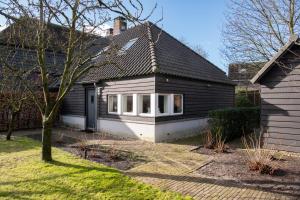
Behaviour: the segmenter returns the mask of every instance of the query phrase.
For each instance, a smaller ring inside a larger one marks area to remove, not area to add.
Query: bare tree
[[[226,17],[226,22],[223,31],[224,47],[222,51],[227,59],[231,62],[253,62],[251,63],[268,61],[288,40],[293,34],[299,33],[300,29],[300,0],[231,0]]]
[[[42,133],[42,160],[48,161],[52,161],[51,144],[51,136],[54,119],[56,118],[59,108],[62,103],[64,98],[76,81],[86,73],[93,68],[114,64],[114,60],[108,59],[100,63],[93,62],[97,55],[91,53],[90,48],[95,40],[95,36],[92,33],[103,24],[111,20],[110,16],[114,14],[120,15],[133,23],[141,23],[147,20],[153,11],[152,9],[149,15],[143,15],[143,4],[138,0],[130,0],[126,1],[118,0],[109,0],[105,1],[97,0],[27,0],[21,1],[11,0],[1,1],[0,2],[0,15],[6,18],[8,24],[14,24],[18,23],[20,26],[15,33],[14,39],[18,49],[24,49],[29,47],[34,50],[36,54],[34,58],[36,62],[33,71],[38,71],[39,78],[40,82],[39,87],[43,97],[41,101],[37,90],[32,88],[32,86],[23,82],[30,93],[33,99],[41,112],[43,128]],[[51,101],[49,88],[51,75],[56,63],[48,64],[47,56],[50,52],[53,57],[63,52],[65,58],[60,79],[59,89],[55,99]],[[58,32],[54,31],[52,26],[59,26],[63,28]],[[22,30],[31,27],[28,32],[22,34]]]
[[[30,98],[27,91],[26,87],[24,87],[17,74],[19,74],[18,70],[12,70],[3,66],[1,70],[0,85],[0,111],[9,113],[8,114],[8,127],[6,139],[11,141],[11,137],[14,127],[14,123],[17,115],[21,112],[23,105],[29,102]]]
[[[208,53],[204,50],[200,44],[191,44],[183,37],[182,37],[178,39],[179,41],[190,48],[198,54],[205,58],[208,58]]]

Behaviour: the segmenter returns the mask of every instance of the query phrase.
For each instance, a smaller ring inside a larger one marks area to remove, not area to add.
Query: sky
[[[145,14],[149,12],[157,2],[157,8],[149,20],[155,22],[163,16],[163,20],[158,25],[174,37],[179,39],[183,38],[191,45],[200,45],[209,54],[207,59],[227,73],[227,64],[220,51],[222,47],[222,27],[224,23],[224,15],[226,11],[226,5],[229,0],[184,0],[186,1],[178,0],[141,0],[144,6]],[[0,18],[0,25],[4,20]]]
[[[150,19],[154,21],[158,19],[162,16],[162,8],[163,10],[163,21],[160,23],[163,29],[176,38],[184,38],[190,45],[196,45],[200,44],[204,50],[208,53],[208,60],[210,61],[227,73],[227,64],[220,51],[222,47],[222,28],[225,21],[224,17],[226,10],[226,5],[228,4],[228,0],[184,0],[186,1],[178,0],[142,0],[146,9],[151,9],[157,1],[158,7]]]

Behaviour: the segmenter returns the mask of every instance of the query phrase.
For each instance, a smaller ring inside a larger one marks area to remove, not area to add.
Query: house
[[[93,43],[96,48],[90,50],[97,55],[95,64],[108,58],[104,53],[114,46],[120,47],[111,59],[119,63],[118,67],[111,65],[93,69],[78,81],[65,99],[61,112],[61,119],[65,124],[82,129],[91,129],[114,134],[125,137],[133,137],[149,141],[157,142],[190,136],[197,133],[207,125],[207,115],[209,110],[234,106],[234,83],[230,81],[224,72],[164,31],[149,22],[127,29],[126,20],[119,16],[114,22],[114,30],[108,32],[114,34],[104,38],[100,38]]]
[[[264,133],[264,143],[266,147],[295,152],[300,152],[300,49],[298,36],[292,36],[287,44],[267,63],[264,66],[255,76],[251,81],[253,83],[259,83],[261,86],[261,123]]]
[[[263,67],[264,63],[260,63],[256,62],[258,63],[235,63],[229,64],[228,71],[228,76],[235,84],[236,82],[236,90],[259,91],[259,84],[253,84],[249,81],[257,74],[257,72]]]

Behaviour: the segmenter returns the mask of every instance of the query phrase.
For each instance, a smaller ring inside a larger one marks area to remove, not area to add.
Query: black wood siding
[[[107,81],[101,84],[100,86],[102,86],[101,94],[98,98],[98,117],[103,118],[107,118],[125,120],[129,120],[147,122],[154,122],[155,120],[154,118],[148,117],[133,116],[119,115],[108,114],[108,109],[107,96],[110,94],[135,94],[154,93],[155,91],[155,78],[156,77],[153,76],[149,77],[143,77],[131,79],[117,80],[111,81]]]
[[[261,122],[265,129],[265,142],[269,147],[277,149],[298,152],[300,152],[300,60],[293,57],[295,56],[287,55],[281,59],[288,68],[284,68],[279,66],[274,66],[265,76],[261,81],[261,95],[262,99],[261,110]]]
[[[85,116],[85,90],[84,86],[80,84],[77,84],[73,86],[73,87],[67,95],[64,100],[61,111],[61,114],[66,115],[72,115]]]
[[[166,76],[161,75],[156,77],[156,93],[166,93],[183,94],[183,98],[184,108],[183,115],[173,116],[158,117],[155,121],[164,121],[180,119],[192,118],[207,117],[208,111],[210,110],[228,107],[232,107],[234,104],[234,86],[232,85],[223,84],[201,81],[197,80],[185,79],[176,77]]]

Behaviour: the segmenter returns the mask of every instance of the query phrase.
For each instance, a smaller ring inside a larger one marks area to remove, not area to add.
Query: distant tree
[[[179,38],[180,43],[181,42],[190,48],[198,54],[205,58],[208,58],[208,53],[204,50],[200,44],[190,44],[184,37],[180,37],[182,38]]]
[[[42,160],[47,161],[52,161],[51,141],[52,129],[54,121],[58,113],[58,110],[66,95],[77,80],[93,68],[115,64],[113,60],[108,59],[100,63],[93,62],[97,55],[91,53],[89,50],[95,39],[93,35],[94,30],[111,20],[111,15],[119,15],[133,23],[141,23],[147,20],[153,11],[152,9],[148,15],[144,15],[144,11],[143,4],[138,0],[129,0],[125,1],[117,0],[93,0],[25,0],[19,1],[15,0],[8,0],[4,1],[0,1],[0,15],[6,19],[8,25],[19,24],[20,28],[15,31],[15,36],[17,40],[16,50],[21,50],[28,51],[28,46],[36,52],[36,57],[34,57],[36,65],[34,67],[37,72],[40,83],[40,90],[36,90],[32,85],[23,82],[30,93],[42,116]],[[65,59],[60,78],[59,89],[55,99],[51,100],[49,88],[51,76],[51,71],[56,65],[48,66],[46,53],[50,53],[54,56],[64,52]],[[56,33],[51,31],[54,25],[63,27],[60,32]],[[54,44],[61,41],[57,50]],[[43,93],[41,101],[39,97],[40,91]],[[24,34],[22,31],[32,27]]]
[[[228,11],[226,15],[226,23],[224,24],[223,35],[224,47],[222,50],[226,58],[231,62],[250,62],[254,63],[258,61],[268,61],[288,40],[291,35],[296,34],[300,32],[300,0],[231,0],[229,4]]]
[[[9,113],[8,114],[8,127],[6,139],[11,141],[11,137],[14,127],[15,120],[17,116],[21,111],[23,107],[23,105],[27,103],[31,100],[28,92],[26,88],[22,83],[17,74],[20,72],[16,69],[17,70],[11,70],[11,68],[7,68],[4,64],[1,68],[0,85],[0,111]]]

